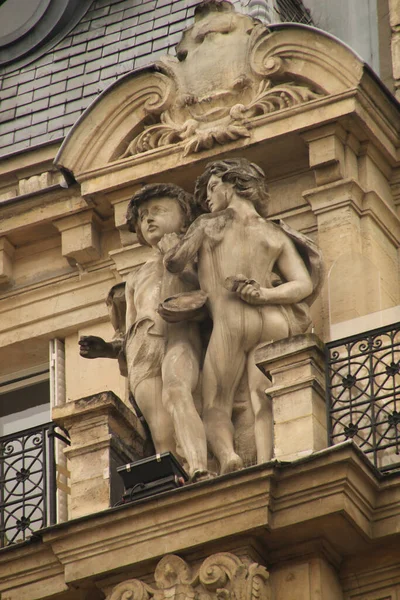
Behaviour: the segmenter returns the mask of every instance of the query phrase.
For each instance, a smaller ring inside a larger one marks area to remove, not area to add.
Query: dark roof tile
[[[47,76],[39,77],[35,77],[35,89],[34,94],[35,94],[37,90],[44,87],[48,88],[50,84],[51,80],[51,76],[49,75],[45,75]]]
[[[51,85],[61,82],[65,82],[68,76],[68,72],[66,68],[64,69],[63,69],[58,72],[52,74],[51,79]]]
[[[124,10],[128,4],[132,5],[134,1],[135,0],[130,0],[130,3],[125,0],[118,1],[118,0],[110,7],[110,15],[113,14],[120,12]]]
[[[31,78],[18,86],[18,95],[23,94],[27,92],[29,92],[33,90],[35,86],[35,79]]]
[[[54,84],[52,80],[52,82],[50,88],[50,97],[54,96],[52,95],[57,95],[64,92],[66,89],[67,82],[65,79]]]
[[[123,12],[123,16],[122,18],[124,22],[126,18],[127,19],[133,17],[139,17],[141,11],[139,6],[132,6],[134,7],[126,8],[125,8]]]
[[[154,41],[152,47],[153,52],[160,51],[158,50],[164,49],[164,52],[169,46],[169,39],[164,37]]]
[[[109,2],[108,5],[102,6],[93,10],[93,9],[89,10],[86,14],[81,20],[81,22],[84,22],[88,20],[94,20],[104,16],[109,15],[108,14],[110,10]],[[99,5],[96,1],[95,6]]]
[[[78,88],[83,88],[84,84],[84,77],[80,76],[69,79],[67,82],[66,89],[67,93]]]
[[[59,107],[53,107],[46,110],[44,110],[33,113],[32,120],[32,124],[40,123],[45,121],[49,121],[49,122],[54,118],[58,117],[60,112]]]
[[[99,81],[88,85],[85,85],[83,89],[83,97],[93,96],[94,97],[98,95],[103,89]]]
[[[16,97],[11,97],[0,101],[2,110],[7,111],[7,110],[16,108],[18,102]],[[33,95],[33,91],[26,95],[30,95],[30,100],[32,100]]]
[[[73,43],[75,43],[75,40],[77,36],[81,33],[87,32],[89,30],[90,26],[90,21],[84,21],[86,22],[81,22],[74,28],[73,33]]]
[[[151,63],[174,46],[180,38],[181,32],[188,24],[187,15],[191,19],[193,10],[188,8],[200,0],[95,0],[79,24],[52,50],[38,60],[3,78],[1,98],[15,98],[20,118],[15,118],[13,103],[6,111],[2,105],[3,118],[12,119],[5,122],[0,139],[0,146],[10,151],[14,151],[48,141],[61,139],[65,135],[84,109],[96,98],[98,94],[124,73]],[[21,119],[32,116],[32,124],[27,128]],[[14,142],[14,128],[18,133],[18,143]],[[34,100],[24,104],[32,92]],[[48,101],[48,109],[43,109]]]
[[[48,123],[46,122],[41,122],[43,123],[36,124],[31,126],[29,130],[30,137],[32,138],[45,134],[48,130]]]
[[[14,132],[9,132],[9,133],[2,135],[1,138],[2,144],[5,146],[11,145],[13,143],[14,139]]]
[[[23,129],[30,126],[32,123],[32,114],[26,114],[21,116],[16,119],[20,128]]]
[[[8,121],[12,121],[15,117],[16,112],[16,108],[14,106],[14,108],[2,111],[0,114],[0,123],[3,123]]]
[[[29,109],[33,114],[35,111],[47,109],[49,105],[49,98],[47,95],[47,97],[37,100],[31,103],[29,107]],[[20,114],[24,114],[24,113],[22,109],[26,108],[25,109],[26,112],[27,107],[24,107],[20,106],[17,110],[16,116],[18,117]]]
[[[133,40],[134,39],[136,34],[135,27],[134,27],[136,23],[134,23],[128,28],[122,31],[121,30],[121,34],[120,41],[122,42],[124,40],[129,39]]]
[[[17,94],[17,85],[13,85],[10,87],[6,87],[5,85],[5,81],[3,81],[3,87],[0,94],[0,98],[3,99],[14,96]]]
[[[123,23],[124,22],[120,21],[119,22],[111,24],[106,26],[106,35],[113,34],[119,32],[123,29]]]

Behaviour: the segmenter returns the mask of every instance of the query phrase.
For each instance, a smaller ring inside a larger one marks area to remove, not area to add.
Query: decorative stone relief
[[[107,600],[179,600],[271,600],[269,580],[269,574],[266,568],[256,563],[246,564],[238,557],[229,553],[217,553],[206,558],[201,566],[193,572],[192,568],[182,559],[175,555],[166,555],[157,565],[154,576],[155,582],[155,587],[137,579],[129,580],[121,583],[114,588]]]
[[[238,139],[248,137],[258,117],[298,105],[321,97],[326,94],[305,81],[286,72],[285,57],[269,55],[263,46],[264,40],[270,35],[270,31],[256,19],[236,13],[229,2],[213,0],[199,4],[195,12],[195,24],[185,31],[176,51],[176,57],[165,56],[156,65],[156,70],[167,78],[170,84],[164,87],[164,96],[160,95],[162,88],[149,90],[143,131],[135,135],[121,157],[127,157],[170,144],[184,142],[184,155],[190,154]]]

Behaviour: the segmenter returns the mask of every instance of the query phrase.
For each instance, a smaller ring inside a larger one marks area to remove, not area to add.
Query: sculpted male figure
[[[203,424],[195,407],[192,394],[198,382],[201,345],[197,322],[166,323],[157,312],[160,303],[168,296],[198,288],[198,283],[192,269],[188,269],[177,276],[166,272],[163,263],[163,252],[169,248],[167,234],[183,235],[193,218],[193,198],[182,189],[172,184],[146,185],[132,197],[127,214],[127,222],[131,231],[136,231],[140,243],[150,246],[153,250],[151,258],[135,272],[128,275],[125,288],[126,304],[126,333],[124,346],[130,389],[150,429],[156,452],[170,451],[176,454],[176,441],[180,452],[188,463],[191,479],[207,476],[207,455],[205,434]],[[81,355],[88,358],[104,357],[117,358],[122,348],[122,341],[116,341],[108,343],[95,336],[87,336],[80,339]]]
[[[264,174],[260,168],[244,159],[232,159],[209,163],[205,172],[197,181],[195,195],[198,202],[212,213],[202,215],[194,222],[178,245],[166,253],[164,261],[170,272],[179,272],[197,255],[200,287],[208,294],[208,305],[213,321],[213,330],[206,354],[203,372],[203,418],[209,443],[220,464],[222,474],[242,467],[242,460],[234,450],[233,439],[233,427],[231,419],[234,396],[245,368],[248,374],[249,388],[255,421],[255,437],[258,463],[271,459],[272,443],[272,420],[271,407],[265,393],[266,382],[254,362],[254,350],[262,343],[279,340],[304,329],[304,322],[296,323],[297,316],[291,307],[309,297],[313,291],[313,283],[305,264],[291,238],[281,227],[265,220],[268,197]],[[278,272],[281,282],[275,288]]]

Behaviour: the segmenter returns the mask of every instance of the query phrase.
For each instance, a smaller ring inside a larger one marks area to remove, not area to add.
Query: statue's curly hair
[[[198,214],[195,204],[193,196],[177,185],[173,184],[159,183],[161,184],[152,184],[146,185],[133,195],[129,203],[126,216],[129,231],[136,232],[139,242],[143,245],[148,245],[143,236],[141,230],[139,215],[139,209],[140,205],[149,200],[156,198],[165,197],[177,200],[184,218],[184,227],[187,228]]]
[[[209,212],[207,201],[207,188],[208,182],[212,175],[219,177],[222,181],[227,182],[232,184],[237,194],[250,200],[253,204],[257,212],[263,217],[267,217],[269,196],[264,173],[260,167],[244,158],[239,158],[235,159],[224,159],[212,162],[207,164],[205,171],[196,181],[194,196],[196,202],[204,211]]]

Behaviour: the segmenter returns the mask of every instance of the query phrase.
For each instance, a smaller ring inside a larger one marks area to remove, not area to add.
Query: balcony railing
[[[53,422],[0,438],[0,547],[4,547],[14,543],[25,541],[38,530],[44,527],[55,523],[57,510],[56,499],[56,477],[55,438],[60,439],[64,443],[69,444],[69,440],[58,432]]]
[[[335,444],[348,439],[353,439],[381,472],[385,472],[395,469],[400,469],[400,322],[396,324],[370,331],[327,344],[327,398],[329,414],[329,426],[330,443]]]

